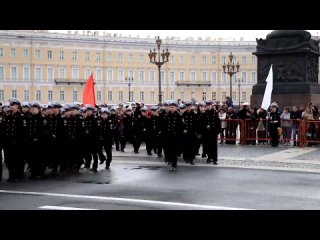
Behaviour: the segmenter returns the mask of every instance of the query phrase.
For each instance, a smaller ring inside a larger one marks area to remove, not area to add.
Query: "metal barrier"
[[[244,125],[242,120],[240,119],[226,119],[221,121],[225,121],[226,125],[226,128],[222,129],[223,134],[220,134],[218,138],[218,140],[225,142],[227,144],[235,144],[236,142],[240,142],[241,144],[241,136],[243,136],[243,135]]]
[[[302,137],[303,137],[302,145],[305,146],[309,146],[317,144],[320,144],[320,121],[318,120],[309,120],[307,121],[303,121],[302,125],[301,136]]]

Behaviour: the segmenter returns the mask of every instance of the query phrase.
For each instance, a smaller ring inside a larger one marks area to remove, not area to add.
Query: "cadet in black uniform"
[[[123,137],[121,143],[121,150],[123,153],[126,146],[126,143],[129,142],[132,144],[133,142],[133,113],[129,107],[128,110],[127,108],[123,117]]]
[[[32,114],[30,118],[24,120],[24,124],[26,127],[26,137],[27,143],[29,150],[29,158],[28,156],[30,169],[31,174],[30,179],[38,179],[43,177],[45,172],[46,164],[45,160],[41,151],[42,151],[44,143],[43,141],[45,136],[45,124],[46,119],[41,115],[41,107],[39,103],[35,102],[31,104],[31,112]]]
[[[150,127],[150,132],[149,130],[150,137],[151,149],[155,152],[153,153],[157,154],[159,146],[160,140],[160,133],[161,129],[160,122],[160,118],[157,114],[158,107],[156,106],[152,106],[151,108]]]
[[[90,168],[92,157],[93,159],[93,165],[91,170],[95,172],[97,172],[98,164],[98,137],[99,139],[98,132],[97,117],[93,114],[94,108],[92,105],[87,104],[86,106],[85,104],[86,110],[86,116],[84,120],[84,129],[85,159],[85,165]]]
[[[278,147],[278,137],[279,139],[278,133],[278,129],[280,126],[280,115],[277,110],[277,106],[272,105],[274,106],[271,107],[271,111],[269,119],[270,127],[270,135],[272,139],[271,138],[271,143],[273,147]]]
[[[147,142],[146,139],[148,124],[148,123],[146,115],[147,107],[144,107],[140,109],[141,115],[140,114],[136,114],[135,118],[134,116],[133,129],[133,140],[134,153],[139,153],[139,149],[142,141],[144,141],[146,141],[146,149],[151,152],[150,145],[148,139]]]
[[[30,111],[30,108],[31,106],[29,102],[23,102],[22,105],[22,114],[24,115],[24,119],[28,120],[29,119],[31,118],[32,114]],[[21,151],[26,154],[23,154],[24,160],[28,165],[27,169],[30,171],[29,161],[28,157],[31,155],[27,154],[30,151],[30,149],[28,149],[28,142],[27,144],[26,139],[24,139],[24,142]]]
[[[177,165],[177,157],[178,143],[179,135],[181,134],[182,128],[182,119],[181,115],[177,112],[177,104],[174,100],[169,104],[170,106],[170,111],[164,116],[162,128],[163,135],[164,141],[165,156],[168,161],[172,163],[171,171],[176,171]]]
[[[217,165],[218,158],[217,155],[217,135],[220,133],[221,129],[221,123],[219,118],[218,113],[216,110],[212,109],[212,101],[207,99],[206,104],[206,109],[205,113],[201,116],[200,122],[201,134],[199,135],[203,136],[203,143],[205,151],[208,154],[207,163],[213,162],[213,164]]]
[[[186,111],[182,114],[183,128],[182,138],[183,146],[183,157],[186,162],[190,162],[190,164],[194,165],[193,161],[195,157],[196,136],[197,121],[197,117],[195,113],[192,110],[192,103],[193,102],[189,101],[185,103],[186,107]]]
[[[112,122],[113,129],[112,133],[113,137],[113,141],[114,141],[116,147],[116,151],[120,151],[119,146],[119,142],[120,134],[119,125],[120,121],[118,116],[116,112],[116,108],[114,107],[112,107],[111,110],[111,114],[110,118]]]
[[[100,164],[103,164],[105,160],[106,162],[105,170],[110,168],[110,164],[112,160],[112,122],[110,119],[110,115],[111,113],[108,108],[103,108],[102,107],[100,116],[97,122],[98,126],[99,138],[99,148],[98,152],[100,160]],[[103,147],[106,152],[107,158],[103,155]]]
[[[164,107],[162,108],[161,106],[159,113],[160,130],[159,143],[158,151],[157,152],[158,158],[161,158],[162,156],[162,149],[163,149],[165,157],[165,161],[168,162],[169,162],[167,158],[166,160],[166,156],[164,146],[164,139],[162,131],[162,129],[161,129],[163,125],[164,116],[168,113],[170,108],[169,106],[169,102],[170,101],[166,100],[163,105]]]
[[[4,151],[5,163],[9,171],[9,175],[8,182],[13,182],[17,180],[21,180],[24,176],[24,169],[25,165],[24,160],[21,153],[21,150],[23,142],[23,122],[24,118],[22,113],[18,110],[20,105],[19,100],[13,98],[9,100],[10,106],[10,110],[7,114],[3,124],[4,144]]]

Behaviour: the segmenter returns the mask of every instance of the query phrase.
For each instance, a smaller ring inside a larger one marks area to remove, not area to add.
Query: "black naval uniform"
[[[85,149],[85,165],[90,168],[92,157],[93,159],[93,164],[92,169],[93,171],[97,171],[98,165],[98,141],[99,135],[98,130],[97,117],[92,114],[83,119],[84,123],[84,138],[83,138],[85,146],[84,151]]]
[[[109,118],[105,119],[101,118],[103,117],[99,117],[98,121],[97,121],[99,137],[99,148],[98,153],[100,161],[100,165],[101,164],[105,161],[106,161],[106,169],[109,169],[111,161],[112,161],[112,122]],[[106,152],[107,158],[103,155],[103,147]]]
[[[278,133],[278,129],[280,126],[280,114],[277,112],[271,112],[270,115],[269,121],[270,125],[270,129],[271,143],[273,147],[278,147],[279,142],[278,141],[279,138]]]
[[[34,179],[38,177],[43,177],[45,172],[46,164],[45,159],[43,156],[42,151],[44,143],[46,119],[42,116],[40,112],[38,114],[34,114],[28,119],[24,119],[24,125],[26,128],[26,136],[27,144],[29,151],[29,157],[28,157],[31,174],[30,178]]]
[[[159,159],[160,158],[162,157],[162,150],[163,150],[165,158],[165,161],[168,162],[168,160],[166,156],[166,152],[165,154],[166,149],[164,149],[164,137],[163,133],[162,128],[164,125],[163,121],[165,116],[168,112],[164,111],[166,110],[161,110],[159,114],[159,126],[160,124],[159,139],[158,149],[157,154]]]
[[[160,132],[161,128],[160,121],[160,117],[156,115],[152,115],[149,119],[150,123],[149,124],[149,129],[148,133],[150,137],[150,140],[151,150],[153,150],[156,155],[158,152],[160,140]]]
[[[4,151],[5,163],[9,171],[9,181],[19,179],[21,180],[24,176],[24,169],[25,165],[21,150],[23,143],[23,123],[24,117],[22,113],[18,111],[14,113],[11,111],[9,111],[4,121],[3,127],[4,141]]]
[[[118,151],[120,151],[119,146],[119,142],[120,134],[119,125],[120,121],[118,115],[116,114],[111,114],[110,119],[111,119],[113,128],[112,132],[113,140],[115,144],[117,152]]]
[[[183,158],[186,162],[190,162],[192,164],[195,157],[196,135],[197,118],[196,114],[192,111],[188,112],[189,111],[185,111],[182,115],[183,127],[182,139],[183,145]]]
[[[218,113],[216,110],[212,109],[213,110],[206,110],[204,114],[202,115],[200,120],[201,130],[201,134],[203,137],[203,143],[205,151],[208,156],[207,161],[207,163],[212,162],[216,164],[218,160],[217,147],[217,136],[221,131],[221,122],[219,118]]]
[[[130,116],[126,114],[123,117],[123,137],[121,141],[121,151],[124,151],[127,142],[133,143],[133,115]]]
[[[165,157],[167,161],[172,163],[172,167],[175,168],[177,167],[177,161],[178,141],[180,137],[182,129],[182,118],[180,114],[176,111],[173,113],[169,111],[164,117],[163,122],[162,128],[164,144],[165,153]]]
[[[150,150],[151,153],[150,145],[148,139],[146,139],[148,125],[148,121],[146,116],[138,115],[137,113],[137,117],[134,118],[133,127],[133,142],[134,152],[137,153],[139,152],[139,147],[140,149],[141,142],[146,141],[146,146],[148,152]]]

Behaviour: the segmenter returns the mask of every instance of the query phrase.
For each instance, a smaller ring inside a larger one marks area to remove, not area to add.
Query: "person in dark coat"
[[[278,129],[280,126],[280,122],[281,124],[280,116],[279,112],[277,110],[277,106],[273,105],[271,108],[271,111],[269,119],[270,129],[271,143],[273,147],[278,147],[279,142],[279,136]]]
[[[125,150],[126,145],[128,142],[132,144],[133,142],[133,113],[131,109],[129,108],[127,108],[124,115],[123,116],[123,136],[121,139],[121,151],[124,152]]]
[[[120,122],[118,114],[117,116],[117,111],[115,107],[113,107],[110,109],[111,113],[110,119],[112,122],[113,129],[112,134],[114,143],[116,147],[116,151],[120,151],[119,145],[120,137]]]

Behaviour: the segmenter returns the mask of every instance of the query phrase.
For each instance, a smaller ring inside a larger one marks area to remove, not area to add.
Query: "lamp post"
[[[131,76],[127,77],[126,76],[125,80],[128,81],[128,90],[129,88],[128,96],[128,100],[130,103],[130,92],[131,82],[133,82],[133,77]]]
[[[239,76],[238,80],[238,84],[239,98],[239,109],[240,107],[240,85],[241,79]]]
[[[148,53],[150,59],[150,63],[152,63],[158,66],[159,76],[159,104],[162,104],[162,100],[161,83],[161,66],[165,63],[169,61],[169,59],[170,53],[167,48],[165,53],[164,49],[161,54],[161,52],[160,49],[162,41],[158,35],[158,38],[156,39],[157,49],[158,47],[158,52],[157,54],[155,47],[153,51],[151,49],[150,51],[149,55]],[[158,54],[158,58],[156,61],[157,56]],[[162,57],[162,61],[161,59],[160,57]]]
[[[230,78],[230,97],[232,100],[232,76],[238,72],[239,72],[240,66],[239,62],[238,61],[236,65],[233,61],[234,55],[231,54],[233,53],[230,53],[229,58],[229,60],[227,64],[224,63],[222,67],[223,67],[223,72],[229,74]]]

